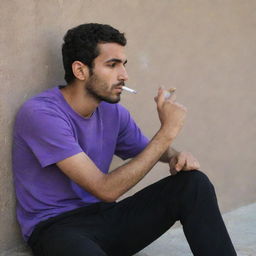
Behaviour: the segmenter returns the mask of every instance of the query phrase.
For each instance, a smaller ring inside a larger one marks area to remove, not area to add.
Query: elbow
[[[116,199],[112,198],[108,198],[104,197],[106,198],[102,199],[102,201],[108,203],[112,203],[116,201]]]
[[[104,202],[111,203],[111,202],[115,202],[118,198],[120,196],[116,196],[115,193],[111,192],[112,191],[96,190],[93,190],[89,191],[90,193],[91,194],[100,200]]]
[[[107,203],[115,202],[122,194],[122,192],[116,187],[118,186],[113,186],[113,184],[109,182],[109,176],[105,174],[100,177],[102,178],[98,180],[95,184],[90,191],[91,191],[91,193],[99,199],[104,202],[109,202]]]
[[[117,191],[116,191],[113,189],[105,187],[105,188],[100,189],[96,195],[101,201],[111,203],[111,202],[115,202],[120,196]]]
[[[108,192],[105,193],[98,196],[98,198],[104,202],[111,203],[111,202],[115,202],[118,198],[120,196],[116,196],[114,193]]]
[[[96,197],[98,197],[101,201],[109,203],[114,202],[121,196],[120,190],[119,192],[118,189],[112,186],[114,185],[110,184],[109,184],[108,180],[109,176],[108,175],[104,175],[103,178],[100,183],[98,183],[97,189],[93,190],[97,193],[95,193]]]

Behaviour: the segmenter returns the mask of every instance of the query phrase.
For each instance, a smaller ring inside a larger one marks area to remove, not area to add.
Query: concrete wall
[[[60,51],[63,36],[67,29],[81,23],[91,22],[108,23],[126,32],[128,39],[127,53],[129,61],[128,70],[130,77],[129,85],[139,92],[137,96],[125,94],[121,102],[129,108],[134,117],[149,138],[157,131],[159,124],[153,99],[159,85],[177,88],[178,101],[186,105],[189,111],[185,127],[175,143],[175,148],[193,152],[200,160],[202,168],[214,182],[222,212],[256,201],[255,173],[256,131],[256,108],[255,104],[256,94],[255,84],[256,50],[255,18],[256,0],[163,0],[158,1],[148,0],[57,0],[0,0],[0,85],[1,89],[0,100],[0,163],[0,253],[21,243],[20,233],[15,220],[13,188],[11,174],[11,138],[14,115],[21,104],[33,94],[63,82],[63,75]],[[160,163],[132,192],[153,181],[168,174],[168,168]],[[121,163],[118,159],[114,159],[113,168]]]

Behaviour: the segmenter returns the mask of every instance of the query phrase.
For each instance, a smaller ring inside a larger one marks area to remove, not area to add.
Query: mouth
[[[122,93],[123,89],[122,90],[122,86],[118,86],[114,88],[114,91],[116,91],[120,93]]]
[[[122,92],[122,88],[115,88],[115,91],[119,94],[123,93]]]
[[[119,82],[119,83],[113,85],[112,88],[112,92],[114,92],[116,94],[120,95],[122,93],[123,89],[122,86],[123,88],[124,84],[123,82]]]

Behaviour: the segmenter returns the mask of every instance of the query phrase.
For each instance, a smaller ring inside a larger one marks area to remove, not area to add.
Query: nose
[[[128,74],[125,67],[122,67],[119,74],[118,79],[123,81],[127,81],[128,79]]]

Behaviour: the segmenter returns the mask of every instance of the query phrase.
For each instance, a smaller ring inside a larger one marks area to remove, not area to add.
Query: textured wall
[[[16,0],[11,1],[1,0],[0,7],[0,77],[1,84],[0,105],[0,162],[0,252],[19,244],[21,240],[15,218],[14,208],[15,202],[12,186],[10,156],[12,127],[14,116],[19,106],[32,95],[42,90],[63,82],[63,74],[61,61],[60,48],[63,35],[68,28],[86,22],[108,23],[126,32],[128,39],[127,53],[129,61],[128,70],[130,77],[129,85],[140,93],[136,96],[125,94],[121,103],[128,107],[143,130],[150,138],[157,130],[159,125],[153,99],[158,86],[177,87],[178,101],[187,106],[189,111],[185,127],[175,143],[176,148],[191,151],[199,158],[203,169],[215,184],[222,211],[226,211],[256,200],[255,175],[256,130],[255,83],[256,50],[255,17],[256,0],[163,0],[159,1],[147,0],[77,0],[70,1],[58,0]],[[167,174],[169,169],[161,163],[144,180],[131,191],[135,191],[146,184]],[[121,162],[114,159],[113,168]]]

